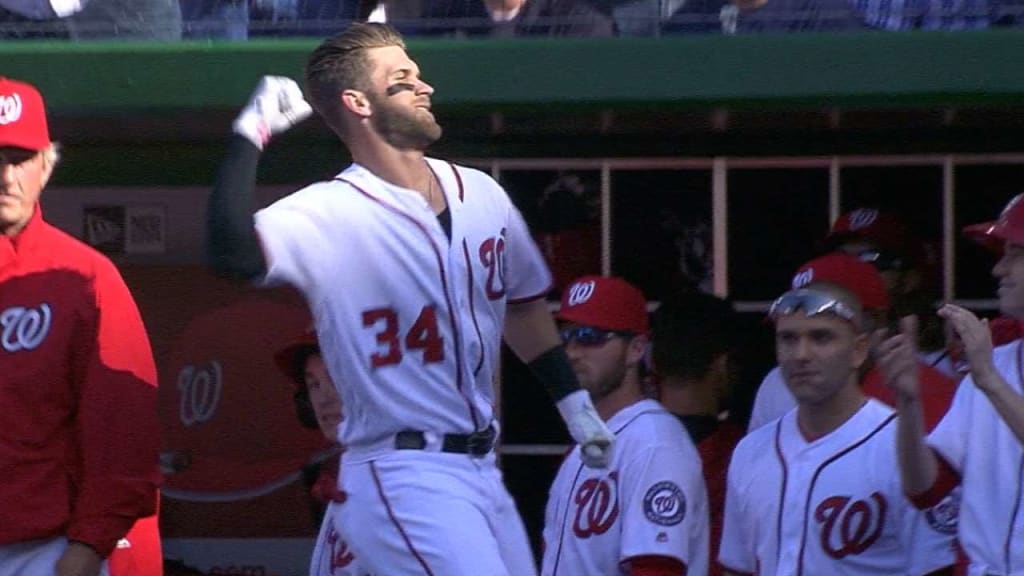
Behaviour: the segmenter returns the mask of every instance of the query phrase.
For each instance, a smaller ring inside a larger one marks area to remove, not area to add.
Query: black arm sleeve
[[[543,385],[547,391],[556,402],[581,389],[566,352],[565,345],[558,345],[550,349],[531,361],[527,365],[534,375]]]
[[[258,164],[261,151],[244,137],[233,135],[229,143],[226,157],[221,164],[207,205],[207,241],[206,248],[208,265],[217,275],[234,279],[253,280],[266,273],[266,263],[252,217]]]

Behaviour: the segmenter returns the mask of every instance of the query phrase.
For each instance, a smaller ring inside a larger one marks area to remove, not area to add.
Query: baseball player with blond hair
[[[529,575],[536,571],[521,518],[503,482],[493,449],[499,432],[493,385],[501,349],[501,335],[551,393],[588,466],[605,467],[611,455],[612,435],[577,382],[545,301],[552,280],[520,214],[502,188],[483,172],[424,156],[425,149],[442,135],[430,107],[434,88],[425,82],[397,32],[385,24],[357,24],[319,44],[306,66],[306,87],[312,107],[347,146],[355,162],[333,178],[298,191],[251,215],[259,152],[271,137],[311,113],[296,83],[280,77],[265,77],[234,125],[235,135],[209,202],[209,255],[214,270],[225,276],[296,287],[309,302],[324,360],[345,407],[338,440],[345,446],[341,487],[348,496],[336,520],[339,526],[359,526],[345,533],[355,554],[378,574]]]
[[[858,277],[872,268],[849,255],[835,254],[803,265],[808,282],[781,295],[772,305],[768,316],[775,322],[776,354],[786,382],[798,406],[778,419],[749,433],[736,447],[729,467],[723,531],[719,557],[727,575],[832,575],[841,576],[949,574],[955,561],[953,538],[907,500],[890,466],[896,450],[896,413],[886,405],[864,395],[860,385],[860,369],[870,354],[869,324],[860,299],[865,287]]]
[[[551,487],[545,514],[543,576],[617,575],[648,576],[689,574],[707,576],[709,559],[707,498],[699,454],[681,423],[659,403],[644,396],[642,376],[649,329],[645,297],[640,290],[618,277],[587,276],[576,280],[565,290],[557,318],[564,323],[562,334],[577,377],[593,399],[599,413],[616,435],[616,450],[606,470],[586,468],[577,445],[563,463]]]
[[[887,382],[896,392],[901,416],[899,431],[899,462],[904,491],[920,506],[929,506],[960,483],[963,488],[958,537],[969,559],[969,576],[1024,576],[1024,431],[1024,340],[1018,339],[994,348],[988,323],[960,306],[945,304],[938,313],[950,323],[962,341],[971,372],[961,383],[948,413],[926,438],[921,407],[921,386],[911,365],[916,352],[914,318],[904,318],[900,332],[879,343],[879,362],[887,375]],[[1024,194],[1013,197],[996,221],[965,227],[964,234],[1001,255],[991,273],[999,280],[998,297],[1001,314],[1018,319],[1024,318]]]

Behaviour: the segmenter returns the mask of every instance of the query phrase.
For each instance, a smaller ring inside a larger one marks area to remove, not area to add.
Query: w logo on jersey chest
[[[478,250],[479,260],[487,272],[485,290],[489,300],[499,300],[505,296],[505,285],[504,281],[505,271],[505,235],[506,231],[503,227],[498,236],[489,238],[482,242]]]
[[[0,345],[7,352],[29,351],[38,347],[46,337],[50,330],[52,318],[51,307],[44,303],[35,308],[29,308],[17,306],[8,308],[0,312]]]
[[[814,517],[820,525],[820,539],[823,550],[832,558],[840,559],[852,554],[861,554],[872,546],[879,538],[884,530],[888,505],[884,495],[875,491],[865,500],[854,500],[848,496],[834,496],[825,499],[816,507]]]
[[[607,478],[589,478],[582,483],[574,495],[572,503],[576,506],[576,512],[573,524],[573,532],[578,538],[585,539],[595,535],[604,534],[617,520],[619,513],[618,490],[618,473],[616,471],[609,474]]]

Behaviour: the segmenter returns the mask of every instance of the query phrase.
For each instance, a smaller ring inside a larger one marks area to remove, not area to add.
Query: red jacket
[[[39,206],[25,230],[11,239],[0,235],[0,421],[0,468],[5,476],[0,484],[0,543],[14,543],[64,534],[70,540],[88,544],[105,558],[138,518],[154,514],[159,479],[156,371],[148,339],[135,303],[114,265],[98,252],[43,221]]]

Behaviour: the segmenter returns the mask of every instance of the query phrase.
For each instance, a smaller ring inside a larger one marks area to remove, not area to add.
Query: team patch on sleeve
[[[925,511],[925,516],[930,526],[938,532],[945,534],[956,534],[957,530],[960,505],[960,492],[954,491],[941,500],[939,503]]]
[[[673,481],[662,481],[651,486],[644,496],[644,510],[646,518],[650,521],[660,525],[669,526],[678,524],[684,519],[686,511],[686,499],[684,493]]]

